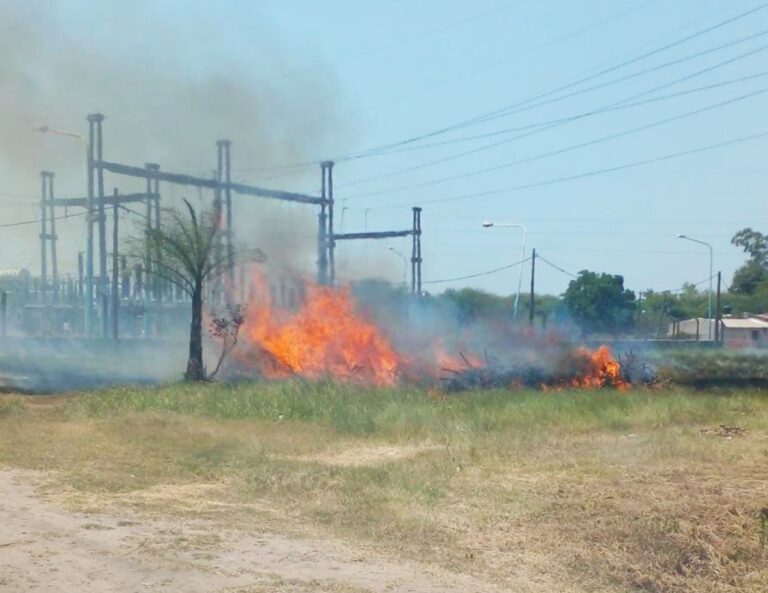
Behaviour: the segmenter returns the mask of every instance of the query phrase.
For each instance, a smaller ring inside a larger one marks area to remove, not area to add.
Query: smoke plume
[[[0,4],[0,172],[6,222],[37,219],[40,169],[55,171],[58,196],[79,196],[85,193],[85,147],[74,138],[34,132],[40,126],[86,135],[85,115],[94,111],[104,113],[104,158],[141,166],[146,162],[159,162],[164,169],[209,177],[216,165],[215,140],[225,138],[232,140],[233,178],[261,185],[317,194],[320,173],[314,168],[272,180],[265,179],[270,168],[311,159],[324,151],[332,127],[336,136],[345,130],[333,117],[334,79],[322,68],[305,68],[317,61],[317,49],[292,46],[271,29],[254,5],[229,3],[135,2],[130,3],[35,0],[19,2],[3,0]],[[238,236],[259,247],[258,231],[273,227],[266,223],[272,211],[282,221],[287,214],[261,199],[236,197]],[[37,228],[23,225],[7,234],[0,267],[36,267]],[[61,265],[63,272],[73,272],[76,251],[83,249],[83,219],[76,218],[59,222]],[[162,191],[166,206],[186,197],[207,206],[211,197],[190,188],[163,186]],[[107,192],[116,187],[125,192],[143,190],[142,181],[106,175]],[[290,223],[308,231],[314,219],[312,207],[291,210]]]

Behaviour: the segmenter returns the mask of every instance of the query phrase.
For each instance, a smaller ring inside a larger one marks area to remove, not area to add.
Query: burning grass
[[[726,393],[634,390],[620,394],[609,390],[548,392],[487,390],[433,401],[421,389],[361,389],[352,385],[290,381],[265,384],[171,386],[160,389],[124,389],[74,396],[46,406],[43,399],[28,399],[11,414],[0,415],[0,463],[57,471],[55,491],[69,491],[69,501],[92,510],[112,504],[161,513],[201,514],[238,525],[340,537],[381,553],[437,564],[521,591],[580,591],[763,592],[768,585],[766,535],[760,512],[768,503],[768,394],[757,391]],[[731,438],[721,435],[720,425],[730,427]]]
[[[393,386],[405,359],[396,353],[389,340],[375,325],[359,316],[356,312],[349,288],[336,289],[309,284],[306,288],[305,300],[298,312],[280,311],[271,305],[268,292],[262,288],[261,295],[249,310],[246,320],[245,333],[251,347],[240,359],[245,363],[251,362],[256,365],[262,375],[271,378],[283,378],[295,376],[311,379],[330,377],[383,386]]]
[[[546,336],[522,335],[519,329],[501,324],[494,328],[472,327],[465,338],[454,338],[446,346],[446,329],[438,324],[433,328],[397,324],[381,327],[359,311],[349,287],[334,288],[305,283],[302,300],[297,310],[286,310],[273,305],[265,280],[257,275],[254,279],[255,293],[247,310],[241,346],[235,353],[235,375],[248,378],[261,377],[272,379],[298,378],[348,382],[364,386],[392,387],[400,385],[441,386],[450,392],[481,388],[553,388],[574,387],[592,389],[608,387],[623,390],[630,387],[628,376],[606,345],[594,351],[576,347]],[[493,358],[488,355],[488,341],[495,342],[498,352]],[[430,336],[437,327],[441,331]]]

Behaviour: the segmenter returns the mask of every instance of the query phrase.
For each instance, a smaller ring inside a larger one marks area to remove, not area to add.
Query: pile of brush
[[[586,388],[594,389],[609,388],[624,390],[635,384],[647,384],[655,381],[655,376],[651,368],[631,353],[614,360],[607,349],[600,349],[594,352],[579,348],[568,348],[542,354],[536,359],[499,361],[486,356],[483,364],[479,364],[462,355],[463,364],[442,368],[440,379],[442,389],[447,392],[456,392],[483,389],[531,389]]]

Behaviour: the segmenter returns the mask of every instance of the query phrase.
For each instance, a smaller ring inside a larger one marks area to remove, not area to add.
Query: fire
[[[303,300],[295,311],[273,306],[265,280],[257,276],[255,280],[256,298],[248,305],[241,343],[247,347],[239,351],[240,362],[249,368],[257,367],[261,376],[276,379],[294,376],[312,380],[331,379],[380,386],[393,386],[401,382],[429,385],[449,378],[453,386],[460,389],[534,387],[543,389],[568,387],[592,389],[608,387],[624,390],[631,386],[623,377],[620,362],[615,359],[606,345],[594,350],[565,348],[563,357],[556,360],[505,367],[473,353],[458,340],[448,349],[440,339],[427,338],[414,355],[406,355],[397,351],[386,334],[357,311],[349,287],[332,288],[305,283]],[[556,369],[554,373],[541,369]],[[539,351],[533,346],[532,355]]]
[[[449,353],[441,340],[434,343],[430,349],[436,366],[433,371],[433,374],[437,374],[442,370],[448,369],[453,370],[465,368],[481,368],[485,366],[484,361],[477,356],[471,353],[464,353],[463,349],[456,355]]]
[[[244,329],[247,340],[257,352],[262,374],[270,378],[297,376],[309,379],[334,378],[390,387],[395,384],[404,361],[376,326],[362,318],[356,311],[349,288],[334,289],[310,284],[306,285],[306,297],[297,312],[291,312],[273,307],[262,281],[257,281],[259,299],[249,307]]]
[[[609,347],[602,344],[595,352],[585,348],[580,348],[577,352],[577,356],[581,359],[583,367],[571,383],[572,387],[593,389],[607,387],[612,387],[622,390],[629,389],[630,385],[622,376],[621,363],[614,358]]]

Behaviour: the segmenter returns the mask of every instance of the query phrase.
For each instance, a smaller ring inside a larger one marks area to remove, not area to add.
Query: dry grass
[[[244,587],[239,587],[228,591],[225,593],[368,593],[366,590],[339,583],[325,581],[294,579],[286,579],[276,576],[272,577],[264,577],[261,583]]]
[[[524,591],[762,592],[768,590],[768,550],[760,510],[768,505],[768,396],[758,391],[733,394],[682,392],[512,394],[499,392],[472,394],[437,402],[418,392],[361,392],[348,389],[292,385],[281,388],[207,386],[108,392],[55,400],[0,398],[0,463],[55,471],[50,492],[81,508],[94,510],[118,503],[146,512],[195,514],[246,527],[250,521],[286,532],[332,535],[351,540],[368,550],[433,563]],[[290,591],[317,590],[300,582],[280,585]],[[281,590],[273,582],[256,591]],[[741,427],[746,431],[722,430],[720,425]]]

